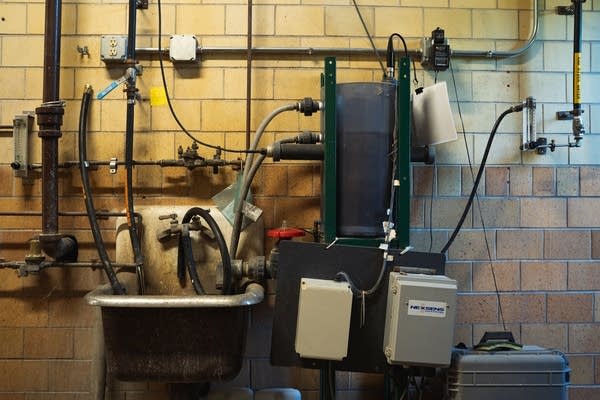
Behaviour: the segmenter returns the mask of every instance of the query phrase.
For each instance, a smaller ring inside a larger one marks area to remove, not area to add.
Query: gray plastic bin
[[[455,400],[566,400],[568,396],[569,375],[570,371],[567,360],[561,352],[542,348],[537,346],[524,346],[522,351],[501,351],[491,352],[457,349],[453,350],[451,365],[448,372],[448,390],[449,398]]]

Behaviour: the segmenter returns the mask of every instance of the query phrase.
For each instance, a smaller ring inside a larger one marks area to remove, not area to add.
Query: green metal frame
[[[322,194],[322,219],[325,243],[332,243],[372,247],[378,247],[382,242],[384,238],[365,238],[337,237],[337,152],[336,135],[337,131],[336,120],[336,57],[326,57],[324,71],[321,77],[321,89],[325,107],[325,114],[322,120],[322,129],[325,145],[322,178],[323,189]],[[409,230],[411,185],[410,174],[410,123],[411,119],[410,96],[410,58],[401,58],[399,64],[399,74],[397,88],[397,162],[393,177],[401,183],[396,189],[395,220],[395,226],[397,237],[392,243],[392,247],[399,248],[404,248],[410,244]]]

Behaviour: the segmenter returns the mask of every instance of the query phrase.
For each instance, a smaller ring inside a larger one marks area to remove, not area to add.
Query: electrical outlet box
[[[453,344],[454,327],[456,308],[456,297],[457,285],[456,281],[445,276],[413,274],[391,272],[389,278],[386,314],[383,345],[383,351],[389,364],[425,366],[446,366],[450,364]]]
[[[309,358],[331,360],[341,360],[347,356],[352,304],[352,293],[348,283],[316,279],[302,278],[300,284],[300,290],[298,308],[295,347],[296,352],[303,358]]]
[[[197,40],[195,35],[173,35],[170,37],[169,54],[170,58],[172,62],[191,62],[196,61],[197,44]]]
[[[127,48],[127,36],[113,35],[105,35],[101,37],[100,57],[102,61],[106,63],[123,62],[126,60]]]

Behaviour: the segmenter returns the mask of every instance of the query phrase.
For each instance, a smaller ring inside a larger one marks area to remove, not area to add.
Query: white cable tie
[[[396,238],[396,230],[394,229],[390,229],[389,234],[387,240],[388,242]]]
[[[390,254],[388,254],[386,258],[387,261],[389,262],[393,262],[394,260],[394,256]]]
[[[335,238],[326,248],[326,250],[331,248],[339,239],[340,238],[336,237]]]
[[[388,243],[382,243],[379,245],[379,249],[381,249],[385,251],[387,251],[389,247]]]
[[[401,251],[400,255],[404,255],[405,254],[409,251],[413,249],[415,247],[408,245],[410,246],[407,246]]]
[[[399,187],[400,185],[400,181],[401,180],[395,179],[393,183],[395,187]]]

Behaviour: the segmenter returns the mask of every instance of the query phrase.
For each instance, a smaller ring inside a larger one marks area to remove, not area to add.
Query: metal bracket
[[[556,6],[555,10],[557,15],[574,15],[574,9],[573,5],[568,5],[570,6]]]
[[[109,166],[109,173],[112,174],[116,174],[117,172],[118,166],[118,162],[117,158],[114,157],[110,159]]]
[[[148,9],[149,5],[149,1],[147,0],[136,0],[136,9]]]
[[[88,47],[89,46],[85,45],[82,47],[78,45],[77,45],[76,49],[79,54],[83,57],[84,56],[90,56]]]
[[[568,110],[570,111],[557,111],[556,114],[556,119],[559,120],[573,120],[573,117],[574,115],[572,110]],[[580,112],[582,114],[586,111],[582,109]]]

